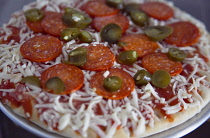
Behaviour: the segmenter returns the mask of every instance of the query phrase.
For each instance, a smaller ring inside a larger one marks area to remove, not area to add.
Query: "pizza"
[[[210,96],[210,68],[209,64],[210,56],[210,38],[204,24],[187,13],[175,7],[172,2],[164,0],[126,0],[122,1],[104,0],[38,0],[23,7],[23,9],[13,14],[8,23],[3,24],[0,30],[0,101],[10,107],[14,113],[34,123],[47,131],[68,137],[114,138],[141,137],[150,136],[181,124],[193,117],[209,104]]]

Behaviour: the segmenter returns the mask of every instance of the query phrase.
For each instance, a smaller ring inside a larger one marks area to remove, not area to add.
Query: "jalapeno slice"
[[[100,33],[102,40],[106,41],[110,43],[115,43],[121,38],[122,34],[122,30],[120,26],[114,23],[111,23],[102,28],[101,32]]]
[[[80,33],[80,29],[76,28],[67,28],[63,30],[60,35],[61,38],[66,41],[70,41],[78,37],[81,32]]]
[[[104,89],[105,89],[110,92],[114,92],[119,90],[121,88],[122,84],[122,79],[117,76],[109,76],[105,78],[103,84]]]
[[[47,91],[51,92],[55,94],[59,94],[63,92],[65,89],[65,85],[63,81],[58,77],[53,77],[49,79],[48,79],[45,84],[45,89],[46,87]]]
[[[133,10],[131,11],[130,12],[130,16],[132,21],[137,25],[143,27],[148,25],[149,20],[149,16],[144,12],[140,10]]]
[[[21,82],[23,83],[27,83],[31,85],[38,86],[36,87],[41,87],[41,83],[38,77],[34,76],[27,76],[23,78],[22,78]]]
[[[183,61],[187,56],[187,54],[183,51],[177,48],[169,48],[168,52],[167,56],[168,54],[169,59],[173,60],[171,61],[179,62]]]
[[[137,72],[134,76],[134,80],[136,85],[141,86],[145,85],[151,81],[152,77],[150,73],[148,71],[144,70],[141,70],[137,71]]]
[[[157,87],[159,88],[163,88],[168,86],[170,82],[171,78],[170,74],[166,71],[164,70],[157,70],[152,76],[152,84]]]
[[[127,45],[127,43],[125,42],[119,42],[116,44],[120,47],[123,47]]]
[[[140,8],[139,4],[135,3],[130,3],[124,6],[124,11],[129,14],[130,14],[131,11],[138,11]]]
[[[111,7],[119,9],[123,9],[124,5],[123,4],[123,0],[106,0],[106,4]]]
[[[86,43],[91,43],[93,41],[93,37],[92,36],[89,32],[82,30],[78,37],[81,42]]]
[[[167,26],[149,26],[145,28],[144,31],[145,33],[151,40],[156,41],[160,41],[167,37],[168,36],[173,32],[173,29],[171,27]]]
[[[87,49],[83,47],[78,47],[80,48],[77,48],[69,52],[69,64],[71,64],[77,66],[81,66],[85,64],[87,59]]]
[[[92,21],[92,19],[87,15],[74,9],[70,8],[67,8],[63,10],[65,11],[65,12],[62,18],[63,23],[68,26],[74,28],[78,28],[83,29],[87,27]]]
[[[136,62],[136,61],[138,57],[138,53],[134,50],[129,50],[131,51],[125,51],[120,53],[118,57],[118,62],[122,64],[131,65],[135,62]]]
[[[78,13],[78,11],[72,8],[68,7],[67,6],[64,10],[65,15],[66,14],[69,14]]]
[[[41,21],[43,19],[44,15],[44,14],[40,9],[34,8],[32,9],[30,9],[24,12],[24,14],[27,20],[33,22]]]

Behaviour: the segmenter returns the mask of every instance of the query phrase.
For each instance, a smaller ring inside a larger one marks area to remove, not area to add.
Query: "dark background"
[[[195,17],[200,20],[207,26],[207,30],[210,31],[210,0],[170,0],[174,2],[176,6],[185,11],[189,13]],[[0,138],[40,138],[23,129],[19,126],[15,124],[7,117],[0,111]],[[0,0],[0,27],[4,23],[8,22],[10,15],[14,12],[18,10],[22,9],[23,4],[25,4],[29,3],[34,0]],[[189,134],[183,137],[184,138],[198,138],[196,137],[204,138],[208,138],[210,135],[210,121],[206,121],[206,122]]]

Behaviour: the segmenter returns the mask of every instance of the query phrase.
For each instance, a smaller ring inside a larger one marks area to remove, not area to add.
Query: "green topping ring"
[[[63,30],[60,35],[61,38],[66,41],[70,41],[78,37],[81,32],[80,29],[76,28],[67,28]]]
[[[78,37],[81,42],[86,43],[91,43],[93,41],[93,37],[92,36],[89,32],[82,30]]]
[[[125,42],[119,42],[116,44],[120,47],[123,47],[127,45],[127,43]]]
[[[134,76],[134,80],[136,85],[141,86],[148,84],[147,83],[151,81],[152,77],[151,75],[148,71],[144,70],[139,70]]]
[[[123,9],[124,7],[123,0],[106,0],[106,4],[111,7],[119,9]]]
[[[164,88],[168,86],[170,82],[171,78],[170,74],[166,71],[164,70],[157,70],[152,76],[152,84],[157,87],[160,88]]]
[[[115,92],[119,90],[120,90],[120,89],[122,85],[122,79],[117,76],[109,76],[105,78],[103,84],[104,89],[105,89],[110,92]]]
[[[63,81],[58,77],[53,77],[49,79],[48,79],[45,84],[45,86],[47,90],[48,91],[53,92],[55,94],[62,94],[60,93],[64,92],[65,88],[65,85]]]
[[[121,38],[122,34],[122,30],[120,26],[114,23],[109,23],[111,24],[108,24],[102,28],[101,33],[100,31],[100,35],[102,39],[102,40],[106,41],[110,43],[115,43]]]
[[[41,87],[41,83],[38,77],[34,76],[27,76],[23,78],[22,78],[21,82],[23,83],[27,83],[31,85],[38,86],[36,87]]]
[[[30,9],[24,12],[24,14],[27,20],[33,22],[41,21],[44,17],[44,13],[39,9],[35,8],[31,9]]]
[[[171,34],[172,34],[173,30],[171,27],[167,26],[149,26],[145,28],[144,31],[147,36],[153,41],[160,41],[164,39]]]
[[[137,25],[141,27],[147,26],[148,25],[149,19],[148,15],[144,12],[140,10],[131,10],[130,13],[131,20]]]
[[[81,12],[71,8],[65,8],[64,11],[65,12],[62,18],[63,23],[68,26],[72,28],[74,28],[85,29],[92,21],[92,19],[87,15]]]
[[[171,61],[179,62],[183,61],[187,56],[187,54],[183,51],[177,48],[169,48],[168,52],[167,56],[168,54],[169,59],[173,60]]]
[[[85,64],[87,59],[87,49],[84,47],[79,47],[69,52],[69,64],[71,64],[77,66],[81,66]]]
[[[136,62],[136,61],[138,57],[138,53],[134,50],[129,50],[131,51],[125,51],[120,53],[118,57],[118,62],[122,64],[131,65],[135,62]]]

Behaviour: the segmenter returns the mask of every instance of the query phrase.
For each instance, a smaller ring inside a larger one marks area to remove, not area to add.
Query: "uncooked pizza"
[[[181,124],[199,113],[210,102],[210,68],[209,64],[210,56],[210,37],[203,23],[175,7],[172,2],[164,0],[39,0],[24,6],[22,10],[14,13],[8,23],[3,24],[0,30],[0,101],[9,106],[15,113],[36,124],[46,130],[66,137],[89,138],[121,138],[149,136]]]

